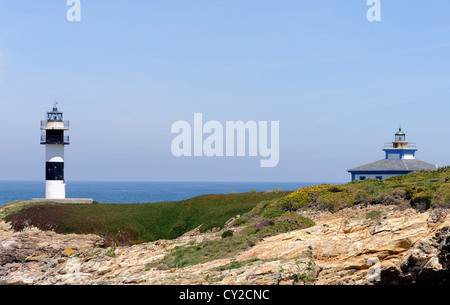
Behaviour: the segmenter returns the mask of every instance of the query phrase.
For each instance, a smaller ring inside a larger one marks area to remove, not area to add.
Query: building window
[[[376,176],[375,178],[379,180],[382,180],[382,176]]]
[[[366,176],[360,176],[360,180],[365,180],[366,178]]]

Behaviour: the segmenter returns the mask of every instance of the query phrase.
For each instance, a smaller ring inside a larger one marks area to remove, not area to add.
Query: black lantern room
[[[405,134],[401,129],[400,127],[399,130],[396,134],[395,132],[395,141],[398,142],[406,141],[406,136]]]
[[[63,120],[63,113],[58,111],[57,107],[55,106],[54,106],[52,111],[51,112],[47,112],[47,121],[50,122],[62,122]]]

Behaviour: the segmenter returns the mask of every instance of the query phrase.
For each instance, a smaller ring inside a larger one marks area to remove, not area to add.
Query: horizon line
[[[67,180],[64,182],[124,182],[157,182],[190,183],[188,182],[197,183],[209,183],[207,182],[214,183],[347,183],[343,181],[242,181],[220,180],[216,180],[212,181],[206,180]],[[15,180],[0,180],[0,182],[40,182],[45,183],[45,180],[19,180],[13,179]]]

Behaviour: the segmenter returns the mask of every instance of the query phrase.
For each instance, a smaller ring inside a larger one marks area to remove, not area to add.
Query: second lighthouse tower
[[[64,166],[64,146],[69,144],[69,137],[64,134],[64,131],[69,130],[69,121],[63,121],[63,113],[57,110],[56,102],[51,112],[47,112],[46,120],[41,121],[41,144],[46,146],[46,182],[45,199],[65,199],[65,193]]]

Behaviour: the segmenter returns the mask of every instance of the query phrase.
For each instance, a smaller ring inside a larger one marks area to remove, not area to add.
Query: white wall
[[[64,181],[60,180],[54,180],[50,181],[46,181],[46,199],[64,199],[65,197],[65,185]]]
[[[64,145],[46,145],[46,161],[49,162],[64,162]]]

